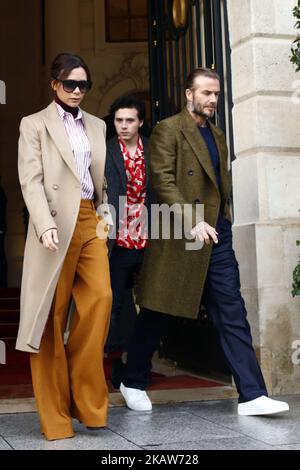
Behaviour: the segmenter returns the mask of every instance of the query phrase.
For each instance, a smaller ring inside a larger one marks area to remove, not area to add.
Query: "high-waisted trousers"
[[[96,227],[99,220],[92,201],[82,199],[76,226],[61,271],[47,324],[43,335],[39,352],[30,354],[30,358],[33,386],[42,432],[48,440],[60,439],[74,436],[71,418],[76,418],[85,425],[91,427],[101,427],[107,424],[108,392],[103,369],[103,351],[108,331],[112,300],[109,271],[107,241],[96,237]],[[64,345],[64,335],[68,317],[70,300],[73,296],[75,307],[70,325],[69,338]]]

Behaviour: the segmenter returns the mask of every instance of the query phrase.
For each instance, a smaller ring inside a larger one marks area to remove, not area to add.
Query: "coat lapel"
[[[126,174],[123,157],[120,146],[117,135],[112,140],[109,146],[109,151],[112,159],[119,173],[121,180],[124,193],[126,193],[126,187],[127,181]]]
[[[204,169],[216,187],[217,189],[218,186],[214,170],[209,153],[208,149],[204,140],[201,136],[199,130],[196,125],[189,113],[185,108],[181,113],[182,119],[182,127],[181,131],[192,148],[197,158]]]
[[[94,121],[88,116],[89,115],[82,110],[83,115],[84,125],[87,136],[90,144],[91,156],[91,171],[93,172],[97,163],[102,160],[103,153],[103,149],[101,145],[101,138],[100,131],[99,127],[94,126]]]
[[[126,193],[127,187],[127,180],[126,173],[123,156],[121,150],[117,135],[111,139],[108,145],[108,152],[110,153],[110,157],[113,161],[119,173],[121,180],[124,193]],[[146,184],[149,188],[150,180],[149,156],[149,143],[148,139],[141,135],[141,137],[144,149],[145,168],[146,176]]]
[[[223,133],[218,127],[210,123],[210,128],[214,136],[218,151],[219,155],[220,166],[220,170],[221,188],[220,188],[223,198],[227,199],[230,189],[231,183],[228,170],[228,152],[226,144]]]
[[[141,136],[143,144],[144,152],[145,167],[146,175],[146,185],[148,186],[150,182],[150,177],[149,158],[149,143],[148,139]]]
[[[84,124],[87,136],[90,144],[91,154],[91,162],[90,171],[93,182],[96,195],[96,204],[100,204],[102,202],[103,180],[104,175],[105,155],[106,148],[104,135],[101,131],[101,128],[96,120],[92,119],[90,115],[82,110],[83,116]]]
[[[62,157],[77,179],[79,180],[79,176],[76,169],[75,161],[68,136],[63,122],[60,118],[57,111],[56,106],[54,101],[46,108],[46,115],[44,119],[45,124],[51,137],[58,149]]]

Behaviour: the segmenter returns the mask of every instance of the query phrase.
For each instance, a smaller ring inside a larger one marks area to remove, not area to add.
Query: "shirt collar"
[[[143,156],[143,144],[141,136],[139,135],[137,144],[137,148],[135,154],[136,155],[132,158],[128,150],[124,141],[119,137],[118,138],[122,153],[124,154],[122,155],[127,155],[129,158],[134,160],[135,159],[141,156]]]
[[[56,102],[55,103],[60,117],[63,121],[65,118],[65,117],[69,116],[73,117],[71,113],[69,113],[63,109],[61,105]],[[75,121],[80,119],[84,122],[83,114],[81,109],[79,108],[77,116],[75,119],[73,118]]]

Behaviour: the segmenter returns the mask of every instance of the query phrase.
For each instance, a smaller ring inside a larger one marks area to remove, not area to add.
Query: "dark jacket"
[[[117,135],[107,142],[107,150],[105,170],[105,175],[108,187],[107,191],[108,199],[108,203],[115,208],[116,214],[115,225],[111,237],[108,241],[109,250],[110,254],[115,241],[115,235],[119,227],[119,196],[126,196],[126,186],[127,180],[123,157]],[[141,136],[143,142],[146,174],[146,198],[145,205],[148,211],[148,230],[150,234],[150,217],[151,203],[153,202],[153,198],[150,185],[149,174],[149,142],[147,138],[143,136]]]

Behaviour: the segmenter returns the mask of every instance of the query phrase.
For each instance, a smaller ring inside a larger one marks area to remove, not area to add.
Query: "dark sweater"
[[[219,155],[216,143],[212,132],[208,124],[206,127],[198,127],[201,134],[207,146],[215,173],[217,181],[219,188],[221,187],[220,168]]]

